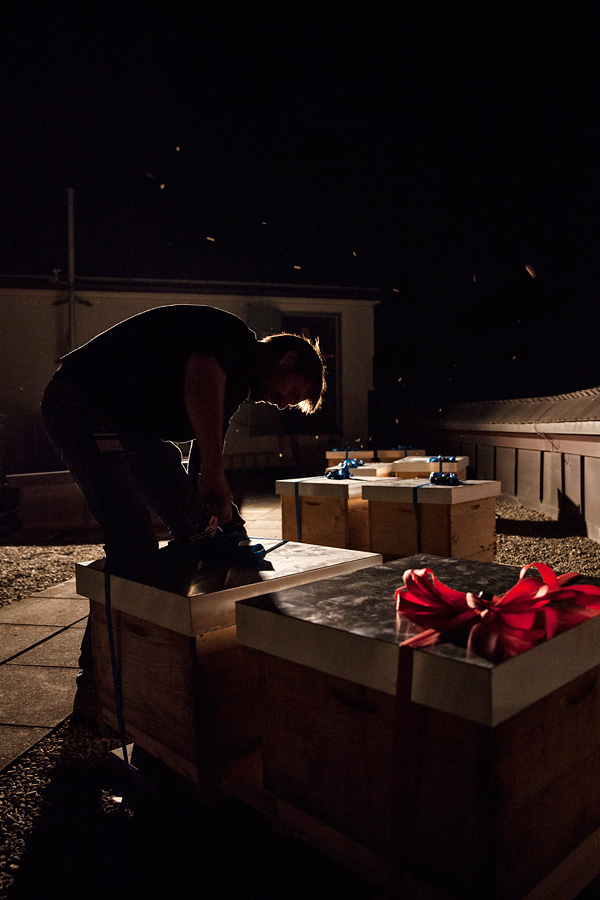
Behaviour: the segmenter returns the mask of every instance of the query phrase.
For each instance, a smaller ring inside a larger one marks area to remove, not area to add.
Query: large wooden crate
[[[393,462],[399,459],[409,456],[425,456],[425,449],[405,448],[393,448],[391,449],[375,450],[375,457],[378,461],[387,462]]]
[[[185,570],[176,567],[167,550],[161,550],[155,572],[128,578],[111,575],[109,582],[110,603],[118,669],[122,684],[122,704],[126,734],[135,744],[198,786],[200,797],[209,801],[217,791],[222,775],[231,761],[259,746],[260,724],[257,708],[257,678],[254,660],[236,640],[235,604],[240,598],[252,596],[287,585],[297,585],[377,563],[381,558],[374,554],[264,540],[262,545],[274,548],[261,567],[229,568],[205,565],[193,560]],[[114,730],[117,726],[114,684],[107,625],[104,561],[77,565],[77,591],[90,599],[95,678],[103,720]]]
[[[19,492],[19,510],[22,530],[32,530],[89,529],[97,526],[88,509],[82,494],[69,471],[55,471],[51,472],[14,474],[6,476],[7,484],[17,488]]]
[[[399,643],[421,629],[395,613],[394,594],[406,568],[430,567],[441,581],[459,590],[504,592],[518,580],[519,568],[419,555],[304,587],[239,602],[237,609],[238,640],[258,653],[264,721],[263,762],[265,791],[302,811],[305,816],[375,853],[396,867],[402,898],[527,900],[572,900],[600,870],[600,617],[592,618],[520,655],[495,664],[477,655],[462,642],[399,651]]]
[[[355,449],[347,450],[336,450],[326,451],[326,464],[328,467],[332,466],[336,466],[346,458],[359,460],[362,459],[365,463],[373,461],[375,454],[373,450]]]
[[[364,464],[350,469],[354,476],[359,477],[389,477],[394,474],[391,462],[368,462]],[[326,473],[337,471],[340,468],[337,466],[326,467]]]
[[[362,484],[362,498],[368,501],[369,535],[369,547],[372,551],[388,555],[405,556],[420,552],[446,557],[456,557],[492,561],[495,557],[496,524],[495,519],[495,497],[500,493],[501,483],[494,481],[466,481],[457,486],[445,485],[433,485],[421,479],[377,479]]]
[[[468,456],[457,456],[453,462],[430,462],[431,457],[415,455],[394,461],[392,471],[396,477],[405,479],[420,478],[429,478],[432,473],[440,472],[456,474],[459,479],[466,479],[469,460]]]
[[[319,476],[303,479],[284,479],[276,481],[276,493],[281,496],[282,536],[285,540],[302,541],[327,546],[367,551],[369,546],[367,501],[362,499],[362,482],[358,473],[354,478],[337,480]]]

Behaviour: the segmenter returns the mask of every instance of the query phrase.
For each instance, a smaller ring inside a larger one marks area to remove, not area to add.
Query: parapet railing
[[[502,485],[502,498],[537,510],[572,527],[600,542],[600,387],[573,393],[554,396],[456,404],[442,411],[425,425],[427,443],[440,449],[436,451],[467,455],[470,461],[470,473],[474,478],[499,480]]]

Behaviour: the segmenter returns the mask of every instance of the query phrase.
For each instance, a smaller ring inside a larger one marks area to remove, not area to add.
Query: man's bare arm
[[[198,490],[207,512],[218,517],[220,525],[230,521],[232,513],[231,508],[233,497],[224,472],[222,452],[223,448],[223,433],[226,375],[215,358],[201,354],[193,354],[186,363],[184,394],[187,413],[197,442],[201,460],[201,468],[198,480]]]

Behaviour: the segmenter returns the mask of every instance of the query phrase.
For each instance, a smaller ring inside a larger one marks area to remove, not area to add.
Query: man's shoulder
[[[257,337],[254,333],[239,316],[229,311],[220,308],[205,304],[179,303],[180,304],[167,304],[147,310],[137,315],[145,318],[147,322],[154,320],[158,323],[168,320],[192,327],[195,322],[199,326],[205,327],[229,329],[243,333],[248,333],[252,336]]]

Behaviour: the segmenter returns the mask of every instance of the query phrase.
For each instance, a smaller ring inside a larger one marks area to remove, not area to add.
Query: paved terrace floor
[[[71,714],[73,703],[80,645],[89,609],[88,599],[77,595],[74,577],[61,584],[53,586],[21,600],[0,608],[0,771],[6,767],[40,740]],[[279,497],[261,493],[247,496],[240,507],[251,536],[261,538],[281,538],[281,518]],[[99,540],[97,536],[92,536],[90,543]]]
[[[88,600],[76,594],[74,577],[62,584],[56,585],[0,609],[0,772],[51,732],[70,715],[74,696],[79,647],[88,612]],[[379,889],[317,853],[275,835],[247,811],[241,811],[238,804],[233,811],[227,806],[222,821],[212,815],[204,840],[216,855],[213,894],[209,886],[204,896],[221,896],[223,878],[219,866],[219,841],[226,847],[244,841],[235,851],[250,875],[253,869],[275,871],[274,878],[289,897],[310,896],[316,899],[339,897],[381,900]],[[279,497],[259,492],[247,496],[240,506],[251,536],[259,538],[281,538],[281,521]],[[65,898],[61,864],[54,861],[53,854],[62,859],[68,854],[59,829],[54,844],[46,832],[43,852],[33,867],[38,874],[32,877],[36,884],[44,883],[44,896]],[[173,856],[172,870],[167,866],[167,878],[188,884],[178,868],[196,871],[198,847],[162,847],[165,839],[160,829],[164,824],[147,815],[152,826],[147,835],[141,828],[140,843],[157,855],[169,848]],[[148,880],[154,877],[153,869],[144,881],[138,865],[145,858],[141,850],[132,851],[131,837],[127,831],[127,850],[134,855],[128,867],[120,858],[115,884],[124,881],[126,897],[149,896]],[[73,872],[85,872],[85,892],[80,892],[80,881],[73,882],[73,896],[111,896],[116,900],[122,895],[113,888],[107,893],[103,888],[110,879],[103,870],[98,870],[96,857],[90,852],[94,865],[71,860]],[[251,878],[241,878],[242,889],[236,896],[248,900],[266,893],[261,887],[259,894],[252,893],[251,884],[271,884],[266,875],[258,876],[255,871]],[[598,900],[600,896],[600,878],[596,878],[576,900]],[[204,860],[199,885],[194,881],[194,895],[209,878]],[[283,888],[289,871],[300,882],[296,893],[291,884]],[[186,818],[184,832],[190,831],[190,839],[197,841],[197,833]],[[25,886],[25,895],[17,891],[15,898],[29,900],[34,896]],[[100,540],[96,534],[91,537],[79,536],[82,543],[95,543]],[[101,840],[96,852],[105,867]],[[99,878],[100,895],[93,890],[94,878]],[[183,866],[183,852],[191,854]],[[310,893],[305,894],[302,885],[310,885]],[[53,879],[59,893],[52,893]],[[230,872],[230,883],[237,883]],[[173,823],[174,834],[180,834]]]

